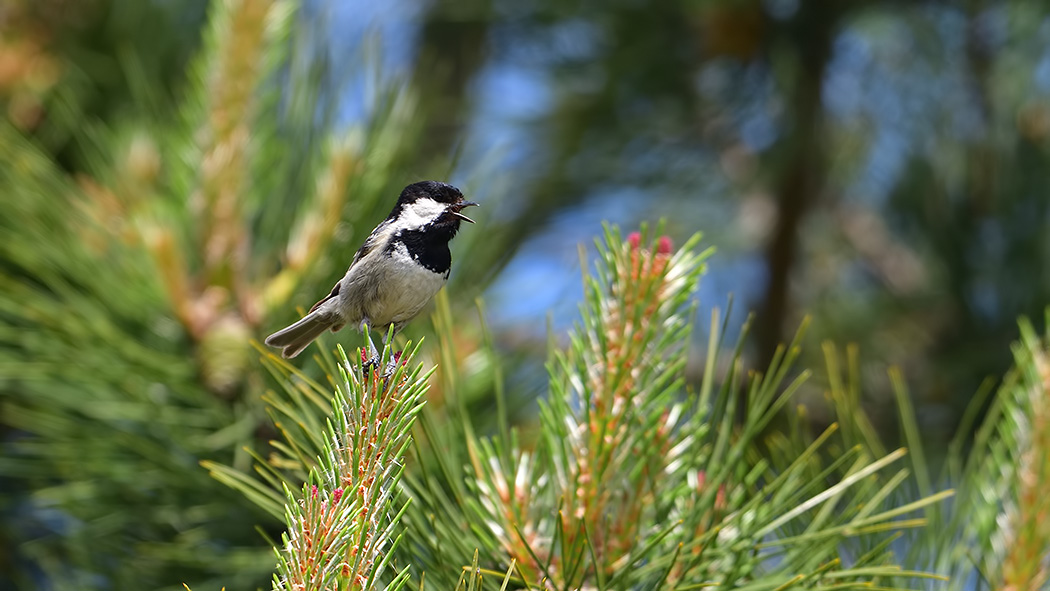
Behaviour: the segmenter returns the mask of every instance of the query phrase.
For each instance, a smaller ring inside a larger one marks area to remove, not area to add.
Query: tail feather
[[[312,312],[297,322],[268,336],[264,341],[266,345],[282,348],[282,357],[287,358],[294,358],[313,341],[325,331],[332,327],[335,323],[325,318],[319,312]]]

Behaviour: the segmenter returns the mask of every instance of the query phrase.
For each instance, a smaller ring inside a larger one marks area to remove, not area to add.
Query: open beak
[[[471,206],[478,206],[478,203],[467,201],[461,201],[451,206],[451,211],[453,216],[470,223],[475,223],[475,221],[460,212],[463,208]]]

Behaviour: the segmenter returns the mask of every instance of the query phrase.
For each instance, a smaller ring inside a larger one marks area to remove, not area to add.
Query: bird
[[[316,303],[302,319],[266,337],[265,344],[280,349],[284,358],[294,358],[326,330],[336,332],[349,325],[363,332],[367,325],[370,333],[380,332],[385,347],[391,326],[395,335],[423,309],[448,280],[451,266],[449,243],[459,231],[461,222],[476,223],[460,211],[479,204],[466,200],[458,188],[438,180],[412,183],[404,188],[390,214],[369,235],[354,256],[347,271],[326,296]],[[370,364],[377,366],[379,357],[373,342],[369,339]]]

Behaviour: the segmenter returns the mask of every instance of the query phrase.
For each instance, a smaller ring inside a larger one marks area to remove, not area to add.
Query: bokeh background
[[[901,366],[933,457],[943,448],[981,384],[1007,370],[1019,315],[1041,318],[1050,290],[1050,6],[1038,0],[697,0],[580,2],[560,0],[304,0],[3,0],[0,4],[0,480],[0,587],[96,589],[266,586],[272,562],[264,540],[281,529],[199,468],[202,458],[248,467],[244,446],[262,450],[273,433],[258,396],[269,383],[249,342],[284,324],[326,291],[404,184],[425,178],[448,179],[482,204],[478,223],[456,238],[450,304],[463,342],[481,339],[475,298],[482,298],[489,330],[504,353],[518,421],[529,425],[533,398],[543,393],[545,346],[572,326],[581,294],[581,253],[607,220],[628,229],[664,218],[663,232],[679,243],[699,229],[718,250],[700,291],[698,357],[712,306],[726,309],[732,293],[731,334],[755,311],[747,357],[759,368],[809,314],[806,357],[811,367],[823,367],[822,342],[857,345],[863,401],[885,437],[895,439],[897,426],[886,367]],[[819,376],[802,395],[816,424],[823,420]],[[489,391],[478,386],[472,405],[482,420],[491,414]],[[431,331],[422,319],[408,332]]]

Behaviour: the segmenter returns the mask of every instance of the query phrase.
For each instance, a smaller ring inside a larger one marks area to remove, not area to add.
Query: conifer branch
[[[340,347],[338,373],[341,380],[336,389],[323,437],[310,442],[320,447],[307,481],[299,490],[285,486],[285,519],[288,532],[282,536],[283,550],[278,552],[279,564],[274,579],[274,590],[333,589],[371,589],[381,584],[395,591],[408,581],[407,569],[386,574],[393,564],[390,559],[401,540],[396,528],[408,502],[399,502],[398,484],[404,465],[404,454],[411,442],[411,428],[422,405],[428,376],[420,366],[409,372],[412,355],[399,359],[391,375],[383,377],[374,371],[364,370],[361,362],[351,363]],[[383,361],[388,362],[393,355],[387,347]]]

